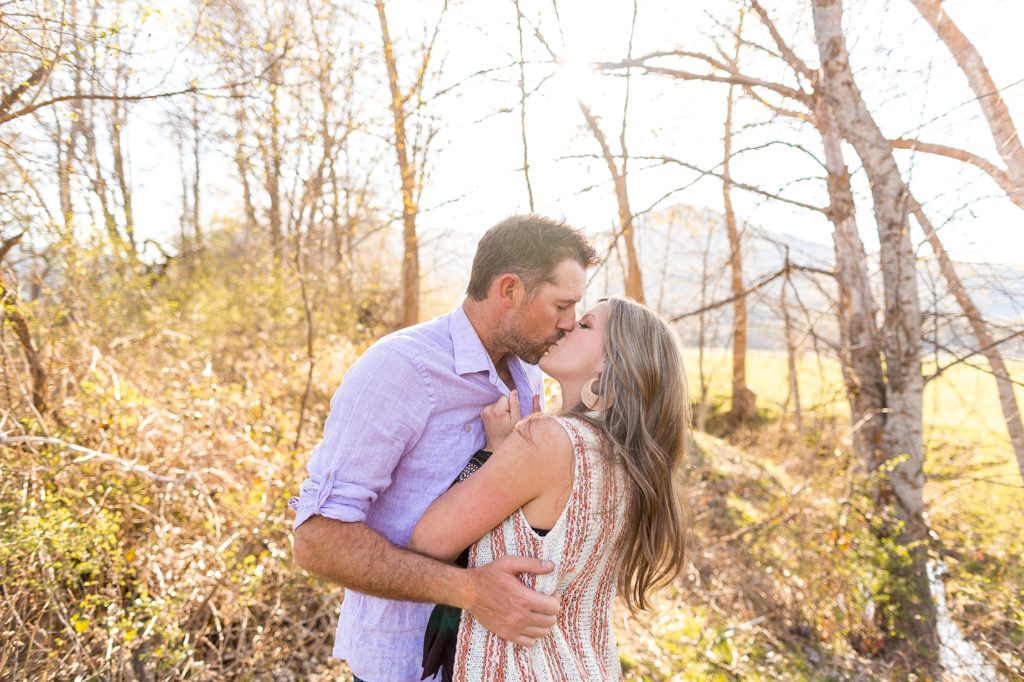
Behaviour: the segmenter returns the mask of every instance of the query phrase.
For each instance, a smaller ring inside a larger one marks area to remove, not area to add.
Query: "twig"
[[[790,270],[790,265],[787,261],[784,266],[777,271],[763,277],[743,291],[737,294],[701,307],[697,309],[671,317],[669,321],[674,323],[686,318],[706,312],[727,305],[756,291],[762,288],[771,282],[780,277]]]
[[[193,480],[197,478],[195,472],[190,472],[178,477],[172,477],[158,474],[146,467],[113,455],[81,446],[59,439],[51,437],[29,436],[9,436],[0,433],[0,445],[51,445],[83,455],[71,462],[77,464],[97,460],[115,463],[126,471],[137,474],[154,481],[171,484],[180,484],[188,480]]]

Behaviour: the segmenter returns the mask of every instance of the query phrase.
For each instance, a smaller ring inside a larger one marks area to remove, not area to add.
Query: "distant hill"
[[[710,276],[703,284],[705,305],[729,298],[729,245],[722,213],[705,208],[679,205],[639,217],[636,231],[647,300],[669,318],[701,307],[702,274],[706,269]],[[741,225],[743,246],[744,280],[748,285],[782,268],[787,252],[793,264],[825,270],[833,270],[835,261],[830,234],[823,234],[821,243],[747,224]],[[1024,326],[1024,264],[957,263],[957,269],[983,314],[996,326]],[[918,280],[923,311],[940,313],[928,319],[929,337],[938,318],[940,343],[955,347],[974,342],[961,320],[959,307],[947,292],[937,264],[925,246],[921,251],[926,259]],[[801,303],[792,302],[792,290],[786,295],[792,305],[802,306],[805,312],[794,310],[800,327],[805,327],[809,316],[816,334],[833,340],[838,336],[833,316],[826,313],[835,294],[835,284],[828,276],[799,274],[792,279]],[[780,277],[749,297],[750,348],[776,349],[783,346],[783,320],[780,310],[783,281]],[[731,327],[731,307],[726,305],[708,314],[706,344],[728,346]],[[622,293],[621,265],[614,253],[604,271],[595,276],[591,292]],[[679,328],[686,344],[697,343],[698,320],[693,316],[680,322]],[[882,301],[876,253],[869,253],[869,270],[876,275],[876,301]],[[1007,351],[1024,355],[1024,343],[1018,343]]]

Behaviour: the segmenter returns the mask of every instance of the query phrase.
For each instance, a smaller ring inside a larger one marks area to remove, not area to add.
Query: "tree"
[[[746,297],[742,293],[744,289],[742,246],[732,201],[730,164],[732,155],[733,129],[734,83],[730,83],[727,90],[723,145],[722,186],[725,224],[730,246],[729,264],[731,277],[731,288],[734,299],[732,306],[733,316],[732,355],[732,383],[731,404],[728,416],[730,423],[735,426],[748,422],[755,416],[756,396],[746,383],[746,367],[748,322]],[[741,6],[737,25],[734,51],[732,62],[737,63],[739,59],[744,11]]]
[[[399,170],[402,202],[403,244],[402,277],[402,326],[415,325],[419,320],[419,293],[420,289],[419,246],[416,221],[419,211],[419,201],[423,185],[423,159],[417,157],[417,152],[424,153],[429,139],[421,150],[410,144],[409,125],[410,112],[422,109],[424,105],[424,81],[430,67],[436,41],[447,7],[447,0],[443,5],[429,40],[422,48],[416,75],[408,90],[403,92],[399,82],[398,67],[383,0],[375,0],[389,85],[394,137],[393,144]]]
[[[625,91],[619,138],[619,154],[614,152],[602,127],[600,119],[593,111],[591,105],[581,98],[577,98],[577,105],[590,132],[599,146],[601,157],[610,173],[616,200],[619,226],[611,241],[609,252],[618,248],[619,239],[623,242],[627,258],[622,268],[625,295],[641,303],[645,302],[643,279],[635,242],[635,217],[630,205],[628,186],[628,173],[629,153],[626,141],[630,94],[631,73],[627,65],[625,79]],[[638,8],[634,1],[625,65],[631,63]],[[556,53],[539,29],[535,29],[535,36],[546,51],[554,64],[559,65],[563,63],[562,57]],[[565,41],[562,34],[563,49]]]
[[[849,74],[840,24],[824,23],[833,30],[823,42],[841,47],[841,52],[820,50],[822,64],[833,68],[820,73],[808,67],[790,48],[758,0],[748,0],[776,44],[777,54],[790,68],[796,84],[784,84],[745,73],[718,47],[718,56],[680,50],[654,52],[631,62],[645,72],[685,81],[696,80],[741,86],[749,97],[780,117],[796,119],[815,126],[822,138],[829,206],[823,209],[737,181],[729,174],[702,169],[677,159],[664,159],[703,174],[728,180],[730,186],[812,210],[822,211],[833,224],[842,366],[850,405],[855,447],[876,484],[876,510],[896,523],[877,527],[884,544],[895,540],[891,570],[895,579],[885,588],[887,600],[896,606],[896,629],[919,645],[927,658],[935,655],[938,643],[935,631],[935,614],[925,574],[927,528],[923,514],[923,446],[921,439],[920,306],[917,298],[915,261],[909,240],[908,213],[898,198],[904,185],[889,145],[872,120]],[[855,135],[862,125],[867,128],[867,140],[862,135],[854,147],[863,160],[876,193],[876,217],[883,246],[883,287],[887,299],[883,327],[878,329],[863,245],[858,232],[848,170],[842,157],[841,139]],[[668,57],[696,60],[712,68],[708,74],[649,63]],[[729,298],[748,295],[783,273],[774,273]],[[837,59],[845,76],[841,86],[835,85]],[[912,559],[910,566],[902,565],[898,558],[904,550]],[[604,68],[621,69],[625,64],[604,64]],[[841,116],[836,107],[846,106]]]
[[[954,297],[967,319],[977,344],[977,351],[987,359],[996,383],[1000,403],[1011,444],[1015,454],[1021,476],[1024,481],[1024,428],[1012,378],[999,349],[999,342],[994,339],[981,313],[957,272],[956,268],[932,223],[917,200],[911,195],[909,199],[910,208],[938,261],[940,270],[950,292]]]
[[[937,620],[926,571],[928,528],[924,515],[923,490],[924,485],[922,427],[921,318],[915,254],[910,239],[909,194],[889,144],[870,113],[853,78],[842,28],[842,3],[838,0],[812,0],[815,35],[820,55],[823,93],[836,117],[842,135],[856,149],[870,181],[881,247],[880,253],[885,302],[881,341],[885,361],[886,411],[875,468],[892,468],[878,492],[884,504],[892,507],[899,525],[891,530],[910,554],[910,563],[894,570],[909,587],[892,595],[898,600],[896,618],[900,631],[918,646],[918,652],[933,665],[937,664],[938,647]]]
[[[611,149],[596,117],[587,103],[579,101],[579,107],[590,130],[600,147],[602,156],[612,177],[618,210],[619,229],[613,240],[613,249],[621,236],[626,253],[626,262],[624,268],[624,287],[626,296],[642,303],[645,301],[641,272],[635,246],[634,229],[634,217],[630,207],[627,182],[627,173],[626,169],[628,156],[624,142],[627,116],[623,115],[621,167]]]

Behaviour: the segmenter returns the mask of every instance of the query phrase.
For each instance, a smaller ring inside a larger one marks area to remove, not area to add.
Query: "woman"
[[[453,677],[460,680],[495,679],[620,679],[621,673],[612,630],[612,605],[617,590],[632,610],[647,608],[650,591],[675,577],[684,562],[685,531],[682,507],[673,482],[688,436],[689,408],[683,364],[677,337],[669,326],[648,308],[624,298],[603,299],[580,318],[576,329],[561,340],[540,362],[540,368],[560,383],[564,411],[556,416],[534,416],[509,433],[482,467],[449,490],[428,509],[413,531],[409,548],[451,562],[469,545],[468,566],[481,566],[507,554],[542,557],[557,564],[552,574],[525,577],[527,584],[542,592],[562,594],[558,622],[549,634],[538,630],[533,638],[514,643],[502,640],[482,627],[469,613],[460,619]],[[490,443],[504,435],[492,410],[484,410]]]

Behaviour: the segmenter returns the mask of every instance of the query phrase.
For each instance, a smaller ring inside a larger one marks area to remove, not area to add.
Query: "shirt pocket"
[[[445,488],[452,483],[475,452],[484,446],[486,440],[482,422],[479,417],[459,421],[436,422],[428,426],[426,437],[416,446],[417,456],[410,463],[410,473],[419,476],[423,480],[434,480]]]

